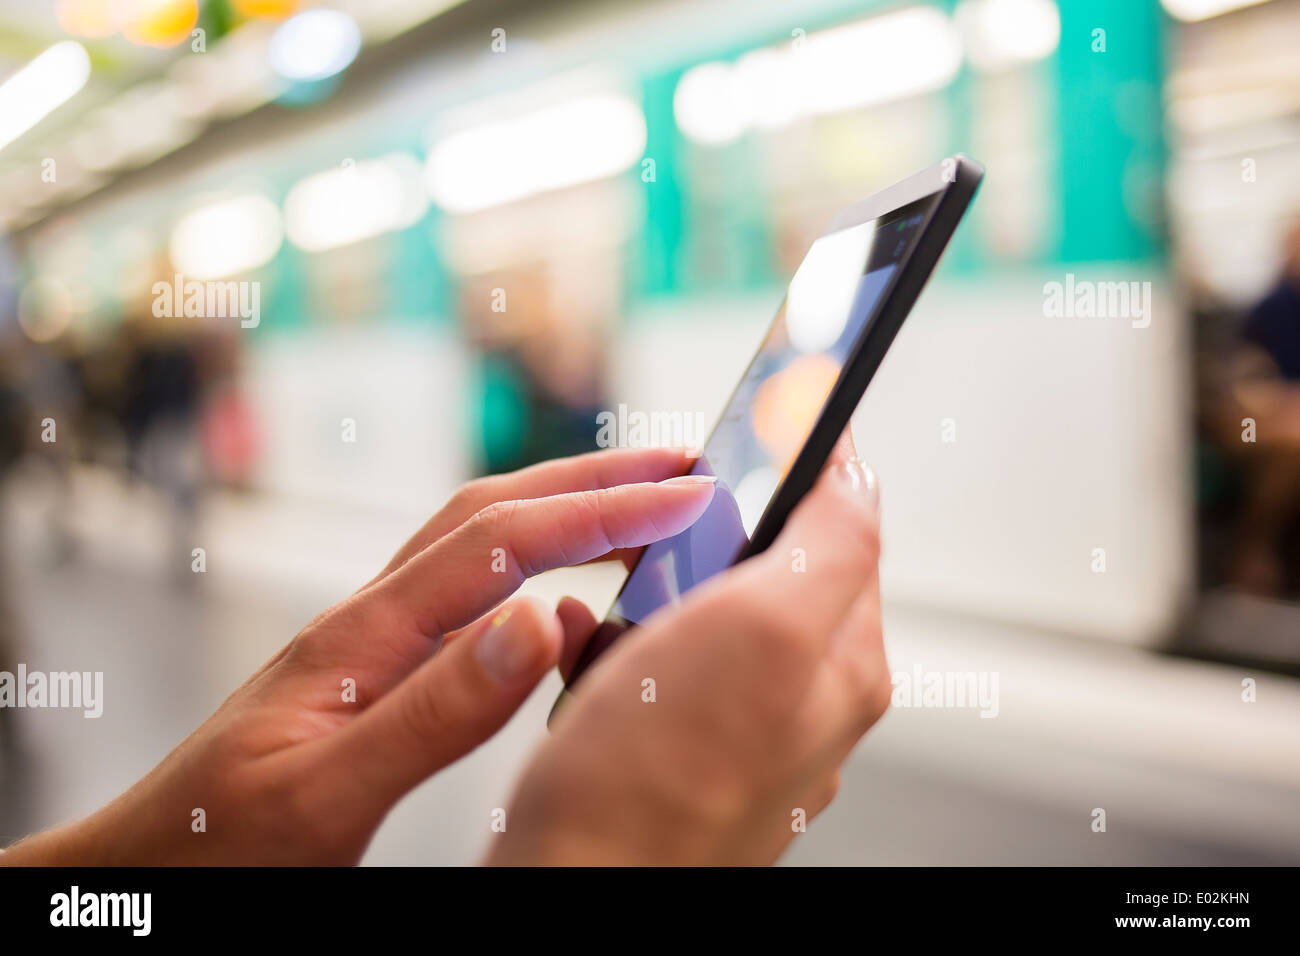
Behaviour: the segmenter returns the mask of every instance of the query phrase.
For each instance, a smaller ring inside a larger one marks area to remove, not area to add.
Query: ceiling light
[[[257,193],[219,200],[196,209],[181,218],[172,231],[170,246],[172,263],[187,279],[214,279],[249,271],[270,261],[280,247],[283,235],[279,209],[269,198]]]
[[[337,10],[315,9],[296,15],[282,24],[272,36],[269,49],[270,64],[277,74],[292,81],[307,82],[322,80],[340,72],[354,60],[360,48],[361,37],[357,22],[350,16]]]
[[[615,175],[630,168],[642,158],[646,140],[645,118],[638,104],[624,95],[605,93],[578,97],[507,119],[480,124],[447,136],[432,147],[426,169],[429,192],[440,206],[454,212],[465,212],[506,203],[548,191]]]
[[[0,85],[0,149],[12,142],[77,93],[87,83],[91,68],[88,54],[82,45],[74,41],[64,41],[50,47]]]

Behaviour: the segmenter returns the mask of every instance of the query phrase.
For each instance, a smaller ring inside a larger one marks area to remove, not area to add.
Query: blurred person
[[[19,453],[41,469],[42,490],[48,492],[44,522],[47,540],[52,543],[48,558],[55,567],[74,557],[76,544],[70,521],[73,507],[72,470],[79,451],[79,430],[85,406],[84,396],[74,365],[73,347],[67,335],[54,342],[40,345],[20,340],[10,358],[15,364],[12,374],[5,376],[18,390],[23,417]]]
[[[26,448],[26,429],[30,418],[18,380],[17,341],[0,341],[0,489],[7,489],[10,477]],[[26,775],[18,767],[21,756],[16,722],[19,713],[9,708],[0,708],[0,807],[6,811],[0,825],[5,833],[12,825],[9,808],[17,806],[22,798],[18,788]],[[7,523],[0,523],[0,671],[14,671],[19,660],[14,617],[9,599],[8,550]],[[8,508],[0,508],[1,517]]]
[[[1291,223],[1284,237],[1282,271],[1276,283],[1250,313],[1242,329],[1242,336],[1245,341],[1267,355],[1275,367],[1278,378],[1292,387],[1300,383],[1300,216]]]
[[[1297,539],[1296,523],[1300,516],[1300,217],[1286,233],[1282,274],[1270,292],[1250,311],[1240,328],[1239,339],[1219,369],[1225,398],[1217,413],[1220,444],[1243,471],[1241,501],[1229,570],[1230,583],[1249,593],[1269,597],[1283,596],[1297,586],[1294,564],[1300,557],[1292,552]],[[1252,421],[1253,441],[1246,438]]]
[[[466,341],[478,351],[479,385],[479,422],[472,431],[482,436],[477,470],[486,474],[512,470],[552,458],[594,450],[592,435],[599,411],[605,407],[603,377],[604,355],[601,338],[579,315],[553,304],[551,284],[539,268],[518,268],[463,283],[460,308]],[[510,309],[493,310],[494,290],[510,287],[513,297]]]
[[[309,624],[141,782],[84,820],[30,837],[0,857],[7,864],[352,864],[360,860],[378,826],[402,795],[495,734],[553,665],[568,675],[597,622],[585,605],[566,597],[553,612],[533,599],[508,600],[526,576],[559,566],[619,556],[690,527],[713,500],[713,480],[688,474],[686,453],[661,449],[621,449],[559,460],[468,483],[406,544],[375,579]],[[711,579],[602,656],[584,676],[577,696],[560,710],[509,801],[508,826],[495,835],[486,862],[504,864],[755,864],[775,861],[793,837],[792,813],[818,814],[836,792],[840,764],[889,703],[891,686],[881,638],[878,580],[878,499],[875,476],[857,460],[847,436],[772,548]],[[788,555],[796,542],[818,566],[815,574],[794,573]],[[492,551],[510,554],[509,573],[494,573]],[[657,680],[657,700],[643,700],[645,677]],[[192,825],[201,807],[205,829]]]
[[[261,449],[261,438],[256,414],[241,385],[242,338],[230,328],[217,328],[207,331],[200,341],[199,370],[203,386],[199,415],[199,431],[206,474],[229,488],[249,489]]]
[[[21,508],[33,509],[31,493],[36,490],[44,532],[42,538],[52,546],[40,558],[57,567],[75,555],[75,541],[70,522],[73,502],[72,471],[76,442],[76,426],[82,403],[77,381],[56,345],[32,343],[14,327],[0,329],[0,488],[6,495],[0,518],[8,518],[8,494],[19,471],[30,470],[31,483],[25,483]],[[7,813],[0,826],[17,827],[30,797],[29,761],[22,744],[18,710],[0,707],[0,805]],[[0,519],[0,671],[13,673],[22,657],[20,637],[10,595],[10,540],[8,522]]]
[[[128,449],[129,470],[160,490],[171,515],[170,554],[178,559],[173,563],[179,582],[192,583],[194,576],[188,573],[188,559],[197,525],[202,472],[199,429],[201,383],[194,336],[181,319],[155,318],[144,304],[122,325],[127,354],[121,401],[122,426]]]

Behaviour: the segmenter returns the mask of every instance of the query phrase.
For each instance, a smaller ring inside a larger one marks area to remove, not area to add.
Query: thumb
[[[436,654],[336,734],[327,759],[349,769],[347,789],[357,789],[346,796],[350,802],[382,802],[384,809],[436,771],[474,749],[504,725],[543,676],[557,663],[563,639],[562,624],[545,603],[535,598],[521,598],[507,604]]]

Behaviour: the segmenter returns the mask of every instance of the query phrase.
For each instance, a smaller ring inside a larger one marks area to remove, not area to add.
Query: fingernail
[[[713,484],[717,482],[717,477],[713,475],[686,475],[665,480],[659,483],[665,485],[688,485]]]
[[[513,619],[513,608],[505,608],[496,615],[479,641],[475,650],[480,664],[489,677],[501,684],[511,684],[529,673],[534,660],[535,648],[526,631],[510,623]]]
[[[872,508],[877,508],[879,503],[878,486],[878,480],[873,470],[861,459],[855,457],[848,460],[840,469],[843,480],[847,481],[851,488],[866,498]]]

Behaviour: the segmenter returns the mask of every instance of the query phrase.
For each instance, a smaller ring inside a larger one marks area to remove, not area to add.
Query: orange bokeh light
[[[830,390],[839,375],[840,367],[835,360],[823,354],[810,354],[797,357],[785,368],[766,379],[756,393],[752,410],[754,434],[780,475],[784,475],[807,438]]]
[[[81,38],[94,39],[106,37],[117,31],[119,16],[112,0],[58,0],[56,8],[56,16],[61,28],[71,35]]]

